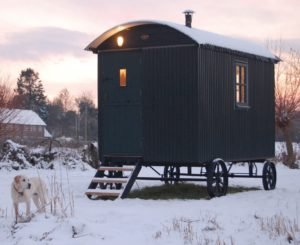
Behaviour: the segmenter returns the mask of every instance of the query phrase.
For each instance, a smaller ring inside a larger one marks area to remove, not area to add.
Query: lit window
[[[248,83],[247,68],[247,64],[243,63],[236,63],[235,74],[235,101],[237,106],[248,106]]]
[[[119,80],[120,87],[126,87],[127,83],[126,76],[126,69],[120,69],[120,82]]]

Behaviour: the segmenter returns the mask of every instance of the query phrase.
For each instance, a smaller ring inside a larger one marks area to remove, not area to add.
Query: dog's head
[[[27,189],[30,189],[31,188],[31,184],[29,180],[26,176],[21,175],[17,175],[17,177],[16,175],[13,182],[14,186],[18,192],[22,193],[23,192]]]

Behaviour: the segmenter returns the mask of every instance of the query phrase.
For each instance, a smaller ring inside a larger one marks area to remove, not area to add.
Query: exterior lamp
[[[124,42],[124,38],[122,36],[118,36],[117,39],[117,43],[118,47],[122,47]]]

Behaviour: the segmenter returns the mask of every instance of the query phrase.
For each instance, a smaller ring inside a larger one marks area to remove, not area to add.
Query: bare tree
[[[284,54],[282,51],[281,46],[278,50],[278,55],[282,61],[276,65],[275,88],[275,122],[277,127],[283,134],[285,140],[287,152],[285,159],[282,160],[284,164],[291,168],[296,167],[295,162],[296,159],[295,156],[292,143],[292,124],[295,118],[296,114],[300,108],[300,53],[296,51],[291,49]]]
[[[68,90],[68,89],[65,88],[61,90],[59,94],[59,98],[62,104],[64,112],[70,111],[74,109],[74,102],[73,102],[74,100],[70,94]]]
[[[61,106],[63,110],[63,112],[72,111],[74,108],[74,97],[73,99],[68,90],[68,89],[65,88],[60,91],[58,96],[53,99],[53,103],[54,103]]]
[[[6,78],[0,77],[0,108],[7,108],[11,106],[11,104],[13,97],[14,94],[9,82],[9,77]]]
[[[8,109],[13,108],[13,102],[14,93],[10,85],[9,78],[9,77],[4,78],[0,76],[0,138],[1,142],[8,134],[10,134],[13,130],[14,129],[7,125],[9,121],[13,118],[13,111]]]
[[[79,96],[80,97],[75,98],[75,102],[78,108],[78,111],[79,115],[77,125],[79,135],[83,135],[85,140],[85,141],[92,140],[96,140],[98,133],[98,111],[93,100],[91,99],[93,98],[92,93],[85,91]]]

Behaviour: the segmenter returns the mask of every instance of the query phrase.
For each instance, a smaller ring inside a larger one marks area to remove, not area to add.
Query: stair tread
[[[90,195],[109,196],[119,196],[122,191],[123,190],[118,190],[102,189],[87,189],[87,192],[86,190],[85,194]]]
[[[98,193],[103,192],[107,192],[118,193],[122,192],[121,188],[120,190],[112,189],[101,189],[97,188],[99,189],[87,189],[87,192],[91,191],[94,192],[100,192]]]
[[[100,170],[106,171],[104,170],[111,171],[133,171],[134,169],[134,167],[116,167],[106,166],[102,166],[97,169],[99,170],[102,171]]]
[[[97,177],[99,178],[94,177],[92,180],[92,182],[105,183],[126,183],[128,180],[128,178],[101,178]]]

